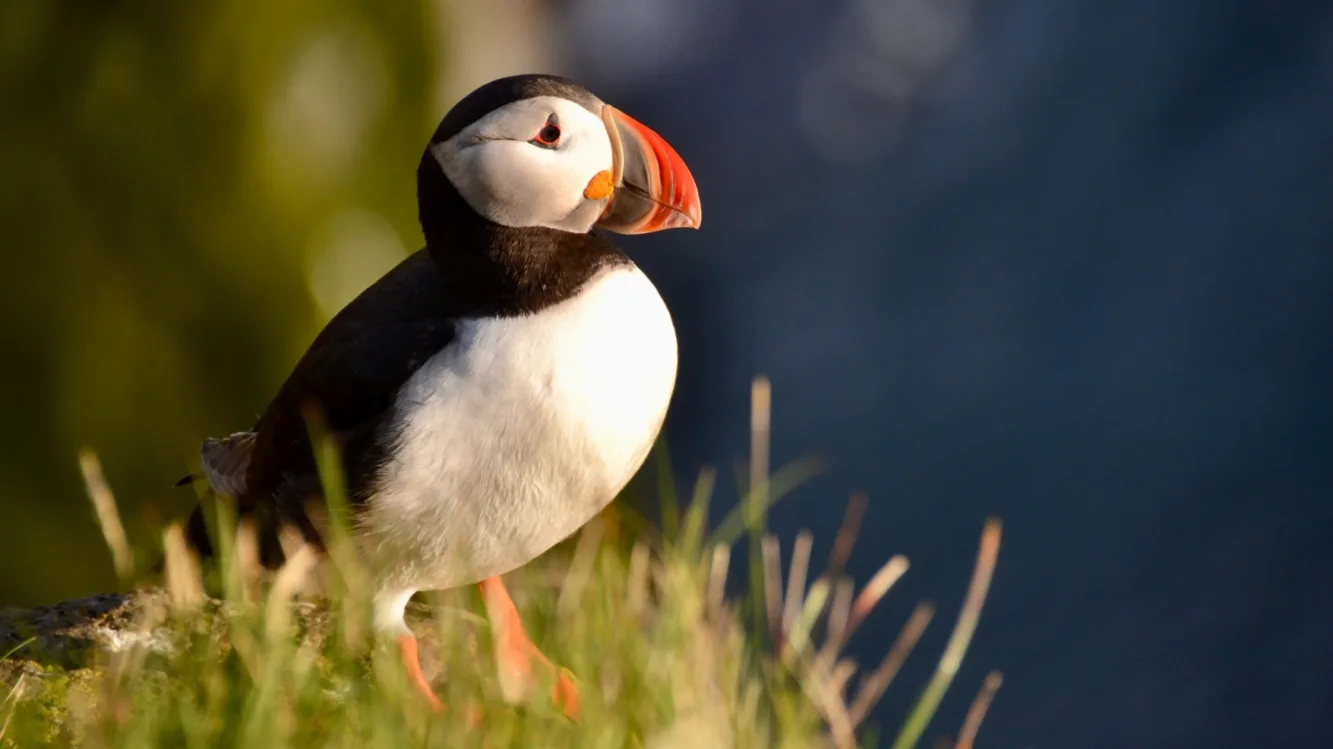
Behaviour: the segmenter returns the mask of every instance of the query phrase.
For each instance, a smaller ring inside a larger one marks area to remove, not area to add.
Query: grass
[[[412,610],[411,623],[423,641],[428,675],[437,663],[445,674],[434,683],[449,709],[436,715],[410,690],[395,653],[372,638],[365,580],[345,531],[336,454],[326,440],[316,440],[332,510],[327,563],[299,543],[290,545],[286,564],[273,575],[258,568],[254,534],[242,523],[234,536],[219,534],[218,569],[204,571],[186,549],[179,525],[164,533],[165,592],[145,598],[136,627],[140,644],[97,655],[89,667],[67,672],[30,663],[0,691],[0,747],[50,746],[121,747],[486,747],[670,748],[761,747],[848,749],[882,743],[867,718],[933,618],[929,602],[917,606],[884,660],[851,685],[861,668],[842,653],[869,613],[909,567],[905,557],[892,557],[859,591],[844,573],[865,508],[864,497],[852,497],[826,570],[806,585],[814,539],[804,532],[794,540],[784,585],[779,541],[762,527],[766,507],[813,469],[807,462],[770,475],[767,469],[768,389],[761,379],[755,386],[750,488],[741,506],[709,533],[706,527],[714,474],[703,471],[688,503],[680,503],[671,484],[662,485],[664,517],[660,534],[644,528],[632,540],[612,514],[592,522],[565,548],[505,577],[535,642],[578,677],[583,703],[580,721],[569,721],[536,690],[526,705],[509,705],[500,695],[482,609],[471,589],[439,593]],[[964,607],[938,667],[890,745],[895,749],[917,746],[952,680],[977,624],[998,552],[1000,523],[988,521]],[[133,557],[95,455],[80,457],[85,479],[118,572],[128,586],[134,579]],[[740,603],[725,598],[733,544],[750,534],[752,594]],[[951,746],[969,749],[1001,677],[990,674]],[[310,580],[319,580],[323,596],[302,593]],[[232,527],[221,502],[219,527]],[[25,658],[26,642],[7,658]]]

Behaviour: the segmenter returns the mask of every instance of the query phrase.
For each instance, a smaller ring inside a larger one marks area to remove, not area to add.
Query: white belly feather
[[[361,525],[362,541],[384,584],[424,589],[453,587],[501,574],[525,564],[580,528],[614,498],[644,461],[662,424],[675,381],[678,347],[669,313],[649,279],[632,265],[612,268],[595,277],[577,296],[531,316],[464,321],[453,344],[424,364],[403,387],[395,406],[400,438]]]

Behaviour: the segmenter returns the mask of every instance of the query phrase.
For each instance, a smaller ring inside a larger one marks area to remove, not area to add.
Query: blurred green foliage
[[[195,498],[172,483],[190,469],[199,439],[248,427],[329,313],[421,242],[415,216],[414,171],[422,146],[441,114],[431,93],[439,75],[439,22],[428,3],[366,0],[197,0],[193,2],[8,0],[0,4],[0,215],[6,268],[0,278],[5,416],[0,438],[0,605],[34,604],[115,587],[114,576],[78,476],[76,452],[83,445],[98,450],[135,541],[148,542],[153,524],[186,513]]]

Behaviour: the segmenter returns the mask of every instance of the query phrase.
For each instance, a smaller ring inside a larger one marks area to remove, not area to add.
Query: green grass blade
[[[665,439],[658,439],[654,452],[656,457],[658,490],[659,491],[663,534],[667,542],[676,541],[681,522],[681,515],[676,486],[671,466],[670,454]]]
[[[789,495],[794,489],[822,473],[827,465],[822,456],[812,455],[798,460],[774,472],[758,493],[746,494],[738,506],[723,517],[709,539],[714,544],[733,544],[749,529],[747,511],[761,511],[766,513],[781,499]]]
[[[30,644],[36,641],[38,637],[32,636],[20,642],[2,655],[0,655],[0,661],[4,660],[9,658]]]
[[[987,521],[983,532],[976,566],[962,610],[936,671],[911,712],[893,744],[891,749],[913,749],[922,736],[959,668],[977,626],[998,556],[1001,527],[999,520],[993,518]]]
[[[706,466],[699,474],[690,504],[684,518],[679,547],[684,560],[699,560],[704,539],[706,535],[710,501],[716,479],[716,472]]]

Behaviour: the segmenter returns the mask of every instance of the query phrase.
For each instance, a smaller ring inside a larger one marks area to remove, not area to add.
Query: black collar
[[[443,172],[428,150],[418,166],[419,217],[430,255],[441,274],[450,306],[465,311],[467,317],[510,316],[533,313],[574,296],[598,271],[611,265],[630,262],[602,233],[579,234],[541,227],[508,228],[483,218],[469,206]]]

